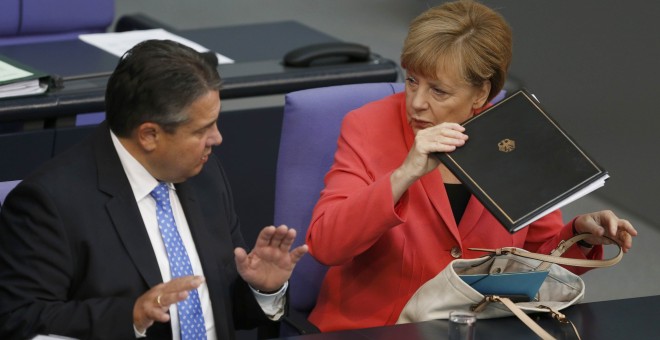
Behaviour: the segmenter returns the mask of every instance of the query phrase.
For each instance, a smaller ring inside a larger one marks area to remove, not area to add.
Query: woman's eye
[[[442,95],[446,93],[446,92],[438,88],[432,88],[433,93],[436,95]]]

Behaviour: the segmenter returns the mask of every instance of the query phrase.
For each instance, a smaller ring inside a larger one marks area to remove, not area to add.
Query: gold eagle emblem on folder
[[[507,153],[515,150],[516,146],[514,140],[510,139],[503,139],[498,143],[498,147],[499,151]]]

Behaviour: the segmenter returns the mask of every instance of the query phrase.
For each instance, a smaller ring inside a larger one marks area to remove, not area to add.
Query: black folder
[[[469,138],[465,145],[450,153],[436,153],[439,159],[501,223],[510,233],[514,233],[541,217],[603,186],[609,174],[588,155],[559,125],[540,105],[538,101],[525,90],[520,90],[488,109],[463,123]]]

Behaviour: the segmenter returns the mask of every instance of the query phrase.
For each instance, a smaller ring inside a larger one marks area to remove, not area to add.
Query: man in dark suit
[[[0,338],[25,339],[37,334],[55,334],[79,338],[133,339],[138,338],[189,338],[232,339],[236,328],[250,328],[260,323],[278,319],[284,312],[287,281],[296,263],[307,251],[306,245],[290,250],[296,231],[285,226],[263,228],[251,253],[246,253],[228,182],[219,161],[210,151],[223,141],[216,125],[220,108],[220,78],[215,68],[193,50],[171,41],[149,41],[137,45],[123,56],[109,80],[106,95],[107,122],[101,124],[89,139],[50,161],[19,184],[9,195],[0,213]],[[197,327],[200,333],[189,335],[189,321]]]

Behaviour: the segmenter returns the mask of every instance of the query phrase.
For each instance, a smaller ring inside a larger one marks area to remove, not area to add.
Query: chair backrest
[[[292,92],[286,96],[284,110],[279,152],[277,164],[275,196],[275,213],[274,220],[276,225],[285,224],[297,230],[296,246],[304,243],[306,231],[310,222],[313,208],[324,185],[323,180],[333,161],[342,120],[345,114],[370,102],[403,90],[403,83],[373,83],[365,84],[343,85]],[[305,256],[298,264],[289,282],[290,308],[308,314],[314,306],[326,268],[310,256]]]
[[[2,159],[0,170],[0,206],[2,205],[7,195],[24,177],[37,168],[43,163],[52,157],[55,134],[53,130],[39,130],[33,131],[0,134],[0,159]]]
[[[0,181],[9,181],[22,179],[27,175],[52,157],[53,149],[55,141],[55,132],[50,128],[45,130],[40,130],[0,134],[0,157],[1,161],[0,172]]]
[[[318,200],[324,185],[324,177],[333,163],[341,122],[347,113],[365,104],[404,90],[404,83],[371,83],[365,84],[342,85],[297,91],[288,94],[285,99],[279,154],[277,163],[274,220],[276,225],[285,224],[296,229],[298,233],[295,245],[304,243],[313,208]],[[298,264],[289,282],[290,307],[306,315],[313,309],[327,268],[310,256],[305,256]],[[503,90],[490,102],[496,102],[505,97],[507,91]]]
[[[1,0],[0,4],[0,46],[70,39],[76,39],[79,34],[105,32],[114,19],[114,0]]]

